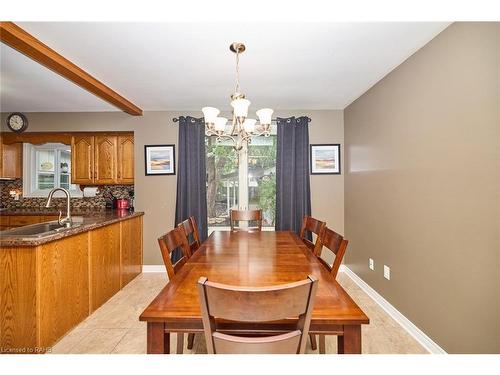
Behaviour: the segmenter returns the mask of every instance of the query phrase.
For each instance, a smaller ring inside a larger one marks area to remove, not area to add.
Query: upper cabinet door
[[[6,144],[4,145],[1,136],[0,138],[0,177],[7,178],[22,178],[22,143]]]
[[[118,138],[118,173],[117,177],[119,183],[124,184],[134,184],[134,135],[119,135]]]
[[[95,165],[94,182],[97,184],[117,184],[117,173],[118,169],[117,164],[118,149],[117,144],[117,136],[108,136],[105,135],[101,136],[95,136],[95,144],[94,161]]]
[[[81,184],[86,185],[94,183],[94,137],[92,136],[83,135],[83,136],[72,136],[71,155],[71,179],[73,184]]]

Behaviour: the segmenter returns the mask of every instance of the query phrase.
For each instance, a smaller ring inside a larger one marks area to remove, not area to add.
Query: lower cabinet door
[[[133,279],[142,272],[142,225],[142,216],[122,221],[121,226],[122,265],[122,287],[129,283]]]
[[[67,332],[86,318],[89,314],[89,283],[88,260],[88,244],[89,232],[86,232],[42,245],[36,250],[39,251],[40,273],[39,309],[40,313],[39,328],[40,335],[39,344],[42,350],[51,346]]]
[[[120,290],[120,223],[116,223],[99,228],[91,231],[90,261],[91,273],[91,311],[94,311]]]

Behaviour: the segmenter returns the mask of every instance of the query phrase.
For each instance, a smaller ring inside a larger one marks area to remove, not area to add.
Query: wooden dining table
[[[203,327],[197,285],[197,280],[204,275],[211,281],[240,286],[266,286],[283,284],[305,279],[309,275],[313,275],[319,280],[317,293],[309,333],[332,335],[337,335],[338,353],[361,353],[361,325],[370,323],[368,317],[318,260],[295,233],[286,231],[239,232],[215,231],[209,237],[180,270],[166,285],[140,316],[139,320],[147,322],[147,353],[170,353],[170,332],[203,333]],[[227,321],[218,323],[218,329],[233,333],[278,333],[291,329],[297,318],[292,318],[277,322],[268,322],[259,324]]]

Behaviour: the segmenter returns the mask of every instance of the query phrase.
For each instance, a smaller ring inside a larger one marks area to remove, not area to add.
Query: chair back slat
[[[224,284],[212,283],[207,284],[205,289],[207,297],[210,302],[210,311],[211,315],[231,320],[250,322],[271,321],[279,320],[291,316],[298,316],[306,310],[310,291],[310,283],[306,281],[300,281],[300,282],[288,284],[284,287],[280,286],[259,288],[245,288],[235,287],[227,288]],[[278,300],[287,301],[284,305],[280,305],[275,302]],[[237,301],[237,303],[226,303],[229,301]]]
[[[321,248],[321,236],[322,232],[326,225],[326,223],[322,221],[316,219],[310,216],[304,216],[300,233],[300,237],[306,246],[315,254],[319,252]],[[307,237],[307,232],[309,232],[316,235],[316,238],[315,242],[311,242]]]
[[[187,238],[190,249],[190,253],[193,254],[201,245],[200,238],[196,221],[193,215],[189,217],[189,218],[178,224],[178,227],[182,229],[186,238]]]
[[[265,287],[242,287],[210,282],[204,276],[198,281],[201,309],[208,353],[304,353],[318,282],[312,275],[305,280],[277,286]],[[246,337],[224,334],[217,331],[216,319],[255,323],[276,321],[298,317],[295,329],[280,335],[252,337]]]
[[[235,210],[231,209],[230,212],[230,223],[232,231],[262,231],[262,224],[263,216],[262,209],[254,210]],[[258,226],[247,227],[243,227],[239,226],[236,226],[236,222],[241,222],[239,221],[256,222]]]
[[[163,260],[166,268],[169,279],[172,279],[173,277],[186,262],[191,255],[189,245],[183,231],[179,228],[175,228],[159,238],[158,237],[158,241],[162,255]],[[171,253],[178,248],[180,248],[182,252],[182,257],[173,265],[171,258]]]
[[[332,266],[320,258],[322,253],[322,247],[317,254],[317,255],[325,266],[329,269],[333,277],[336,278],[339,268],[341,264],[347,248],[348,240],[345,239],[339,234],[327,227],[323,231],[321,241],[323,246],[329,250],[335,255],[335,259]]]
[[[217,354],[229,354],[233,353],[244,354],[266,354],[270,353],[277,354],[283,354],[296,353],[299,346],[302,333],[299,329],[291,332],[274,336],[260,337],[241,337],[229,335],[217,332],[213,332],[213,339],[214,345]]]

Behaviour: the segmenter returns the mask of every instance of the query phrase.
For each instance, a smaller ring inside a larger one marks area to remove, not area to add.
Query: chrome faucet
[[[70,209],[70,194],[66,189],[58,187],[53,189],[49,192],[48,199],[45,207],[48,208],[51,206],[51,202],[53,195],[56,191],[61,191],[65,193],[67,202],[67,206],[66,217],[62,218],[62,213],[60,209],[59,212],[59,216],[58,221],[59,225],[69,227],[72,225],[72,221]]]

